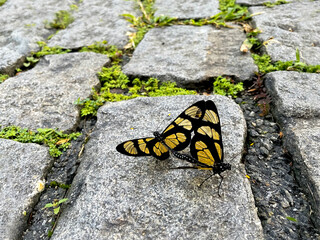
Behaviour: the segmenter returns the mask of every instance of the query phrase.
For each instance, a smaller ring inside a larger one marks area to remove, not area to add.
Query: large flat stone
[[[219,7],[219,0],[201,0],[197,1],[189,0],[185,1],[179,0],[170,0],[172,1],[164,0],[156,0],[154,7],[156,9],[155,16],[166,15],[164,16],[176,17],[180,19],[189,19],[208,18],[220,12]]]
[[[221,75],[228,76],[233,76],[241,80],[249,79],[257,70],[249,53],[243,53],[239,50],[245,37],[242,31],[238,29],[216,29],[210,26],[204,26],[200,27],[192,26],[173,26],[164,28],[154,28],[147,33],[134,52],[132,58],[128,64],[124,66],[123,71],[129,75],[143,77],[155,77],[164,81],[176,81],[180,86],[197,87],[202,83],[210,79]]]
[[[40,180],[44,179],[52,161],[47,147],[31,144],[20,143],[10,140],[0,139],[0,223],[0,238],[4,240],[11,240],[20,239],[24,229],[26,226],[29,215],[38,199],[41,188],[39,184]]]
[[[67,0],[69,1],[51,0],[46,1],[38,0],[8,0],[0,9],[0,68],[0,72],[11,74],[13,74],[15,69],[23,63],[26,56],[32,51],[36,51],[40,50],[37,41],[45,41],[49,35],[50,35],[55,31],[46,29],[44,23],[46,20],[50,22],[55,18],[55,13],[61,10],[69,10],[69,6],[77,1]]]
[[[0,125],[4,126],[11,125],[15,125],[32,129],[43,128],[57,128],[61,130],[71,130],[75,128],[79,119],[79,109],[75,103],[78,98],[85,99],[91,95],[92,88],[101,85],[96,74],[101,70],[102,66],[110,61],[107,56],[94,53],[84,52],[82,53],[75,53],[45,56],[34,68],[17,76],[8,79],[0,85]]]
[[[114,0],[91,0],[89,1],[83,1],[79,6],[78,11],[74,14],[75,20],[72,24],[69,25],[67,29],[60,31],[48,43],[49,46],[61,46],[65,48],[77,48],[90,45],[96,42],[100,42],[104,40],[108,40],[108,44],[115,45],[120,48],[123,48],[128,42],[128,38],[127,33],[135,31],[130,27],[130,23],[123,18],[120,14],[129,13],[134,15],[138,15],[137,11],[134,7],[134,1]]]
[[[275,110],[280,117],[289,118],[293,117],[300,118],[320,117],[320,104],[316,104],[320,102],[320,75],[313,73],[304,73],[285,71],[280,71],[267,74],[266,84],[272,97],[272,100],[275,107]]]
[[[251,13],[256,13],[260,12],[261,14],[253,17],[253,22],[258,29],[262,30],[262,33],[257,36],[262,42],[269,41],[266,47],[266,51],[270,56],[273,61],[285,61],[296,60],[296,48],[298,48],[300,52],[300,61],[314,65],[320,64],[320,47],[319,43],[320,35],[320,29],[319,18],[320,6],[319,1],[307,1],[303,2],[296,2],[277,6],[273,8],[261,7],[253,7],[249,9]]]
[[[138,98],[131,100],[108,104],[99,109],[98,118],[96,129],[88,143],[77,174],[74,180],[69,198],[70,202],[63,211],[52,239],[165,239],[263,239],[261,225],[257,215],[249,182],[245,175],[245,170],[240,162],[246,131],[246,124],[239,106],[229,99],[221,96],[213,96],[207,97],[194,95],[153,98]],[[188,106],[201,99],[211,99],[215,101],[220,113],[226,156],[225,161],[233,164],[233,170],[222,173],[225,177],[222,186],[220,198],[217,193],[217,187],[220,179],[214,176],[199,189],[198,185],[209,173],[205,171],[195,170],[169,170],[170,167],[188,164],[178,159],[159,161],[151,157],[142,157],[138,158],[122,155],[116,151],[116,145],[123,141],[139,137],[152,136],[153,131],[162,129]],[[171,120],[166,119],[170,112]],[[231,157],[237,154],[235,158]]]

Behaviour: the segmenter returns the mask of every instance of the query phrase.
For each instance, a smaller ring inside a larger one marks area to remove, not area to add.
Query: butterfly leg
[[[220,176],[221,180],[218,187],[218,193],[219,197],[221,197],[220,192],[221,185],[223,180],[223,176],[219,173],[218,175]]]
[[[200,189],[204,183],[213,176],[215,175],[213,174],[211,174],[211,175],[204,180],[203,180],[199,186]]]

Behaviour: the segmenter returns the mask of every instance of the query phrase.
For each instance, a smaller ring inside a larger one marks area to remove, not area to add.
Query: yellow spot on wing
[[[178,145],[181,143],[186,141],[187,137],[186,138],[185,134],[181,133],[175,133],[177,134],[172,134],[167,137],[166,138],[164,141],[166,145],[172,149],[173,149]]]
[[[191,130],[192,129],[192,125],[190,121],[188,119],[180,118],[180,117],[176,119],[175,122],[178,126],[182,126],[184,128],[188,130]]]
[[[202,113],[201,109],[200,108],[196,106],[193,106],[189,108],[185,111],[185,114],[192,118],[199,119],[201,117]]]
[[[219,119],[217,114],[215,114],[217,113],[211,110],[207,110],[206,109],[205,114],[203,118],[203,122],[204,121],[210,122],[214,124],[218,124],[219,123]]]
[[[139,139],[138,142],[139,147],[141,151],[147,154],[149,154],[150,153],[148,147],[147,149],[146,141],[145,143],[144,139]]]
[[[199,163],[200,162],[205,164],[209,166],[213,166],[214,162],[214,159],[210,151],[205,143],[201,141],[197,141],[195,144],[196,150],[198,150],[197,155]]]
[[[200,127],[197,131],[199,133],[203,135],[206,135],[215,140],[219,140],[220,138],[220,137],[219,133],[212,128],[208,126],[204,126]]]
[[[130,154],[134,154],[133,155],[137,154],[137,149],[135,147],[133,142],[131,141],[127,141],[129,142],[124,143],[124,146],[123,144],[125,151],[126,151]]]
[[[173,128],[174,128],[174,125],[172,124],[170,125],[165,129],[164,133],[168,131]]]
[[[215,142],[215,146],[217,150],[220,160],[221,160],[222,154],[222,150],[220,144],[216,143]]]
[[[168,151],[168,150],[162,143],[158,142],[154,145],[153,149],[157,156],[160,156],[164,153]]]

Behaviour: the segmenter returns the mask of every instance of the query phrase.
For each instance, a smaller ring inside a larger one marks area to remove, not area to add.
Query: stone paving
[[[67,195],[68,201],[62,211],[51,239],[271,239],[263,235],[263,228],[257,213],[254,197],[241,159],[246,140],[247,128],[243,114],[238,104],[230,98],[217,95],[204,96],[190,95],[158,98],[138,98],[131,100],[106,104],[99,109],[95,128],[86,144],[84,154],[77,160],[80,164]],[[2,127],[16,125],[34,130],[38,128],[56,128],[69,132],[81,128],[79,108],[75,104],[76,99],[90,98],[92,88],[100,89],[100,83],[96,74],[104,66],[109,66],[111,61],[105,54],[77,52],[79,48],[104,40],[122,49],[128,42],[127,33],[135,30],[120,14],[129,13],[138,16],[139,12],[133,2],[120,0],[70,1],[30,1],[8,0],[0,9],[0,73],[12,76],[0,84],[0,123]],[[229,76],[236,80],[246,82],[253,80],[258,69],[249,53],[240,52],[240,48],[246,37],[239,25],[230,24],[233,28],[202,27],[178,25],[151,29],[133,52],[132,56],[123,67],[124,73],[132,77],[155,77],[163,81],[175,81],[179,86],[200,89],[212,83],[212,79],[219,76]],[[115,149],[116,145],[124,140],[152,135],[153,131],[163,129],[169,122],[165,120],[169,112],[173,118],[191,104],[201,99],[211,99],[216,103],[221,117],[226,161],[232,164],[232,170],[224,174],[221,198],[216,194],[219,178],[213,177],[200,188],[196,186],[207,176],[206,172],[191,170],[169,170],[184,163],[175,159],[160,162],[150,157],[133,158],[119,154]],[[283,133],[285,148],[292,156],[295,175],[311,205],[311,219],[316,229],[320,227],[320,108],[320,75],[316,73],[306,73],[279,71],[264,75],[266,87],[272,100],[271,110]],[[2,239],[19,239],[27,229],[32,210],[37,203],[42,190],[41,183],[52,169],[55,160],[49,156],[47,147],[26,143],[18,143],[11,140],[0,139],[0,234]],[[257,14],[252,18],[252,24],[263,32],[257,36],[261,41],[268,42],[264,50],[275,61],[295,60],[298,47],[303,62],[310,64],[320,64],[319,46],[320,32],[320,1],[298,1],[269,8],[261,6],[262,1],[239,0],[236,2],[250,6],[250,11]],[[209,17],[219,12],[218,0],[188,1],[160,1],[155,2],[156,16],[164,14],[181,19]],[[32,51],[39,51],[38,41],[46,41],[49,46],[59,46],[75,51],[69,53],[42,57],[34,68],[14,76],[15,69],[19,68]],[[74,14],[75,21],[65,29],[58,32],[51,38],[47,39],[54,31],[45,27],[45,21],[51,21],[57,11],[69,9],[71,4],[79,5]],[[47,239],[46,233],[35,233],[35,239]]]

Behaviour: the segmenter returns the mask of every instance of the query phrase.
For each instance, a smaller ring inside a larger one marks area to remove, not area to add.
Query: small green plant
[[[270,8],[275,6],[278,5],[290,3],[285,0],[277,0],[277,1],[273,3],[271,2],[266,2],[262,4],[266,6],[266,7],[270,7]]]
[[[50,186],[53,187],[58,187],[64,189],[68,189],[72,186],[71,185],[60,183],[56,181],[52,181],[51,183],[50,181]]]
[[[235,84],[230,79],[219,76],[220,77],[217,77],[213,84],[213,91],[215,94],[224,95],[224,96],[227,95],[231,96],[234,98],[236,98],[238,93],[244,90],[242,82]]]
[[[51,207],[53,208],[53,212],[56,216],[60,211],[60,207],[61,207],[60,205],[68,200],[68,198],[65,198],[60,200],[58,199],[54,199],[52,203],[49,203],[45,205],[43,209],[51,208]]]
[[[0,75],[0,83],[2,83],[7,79],[9,78],[9,75],[1,74]]]
[[[298,221],[294,218],[292,217],[285,217],[289,220],[295,222],[296,222]]]
[[[0,6],[1,6],[8,0],[0,0]]]
[[[40,60],[38,58],[34,58],[32,55],[31,57],[27,57],[26,60],[28,61],[23,64],[25,67],[29,67],[34,65]]]
[[[138,97],[147,96],[155,97],[156,96],[166,96],[179,95],[196,94],[196,92],[176,87],[176,83],[167,82],[161,83],[155,78],[150,78],[145,81],[143,81],[137,78],[130,82],[129,78],[121,71],[121,67],[118,65],[114,65],[109,68],[103,68],[102,72],[98,73],[102,86],[99,93],[94,88],[92,94],[92,99],[83,99],[85,100],[78,99],[75,104],[82,106],[81,112],[81,116],[85,116],[90,115],[94,116],[97,114],[97,110],[106,102],[110,102],[126,100]]]
[[[106,54],[113,62],[113,64],[116,64],[120,62],[121,61],[120,57],[122,56],[122,51],[117,48],[116,46],[107,44],[107,41],[103,41],[101,42],[95,42],[94,44],[84,47],[80,49],[80,52],[93,52],[102,54]]]
[[[52,157],[59,157],[62,153],[64,151],[70,146],[72,140],[76,139],[82,133],[77,133],[65,134],[59,131],[52,129],[42,129],[40,128],[35,131],[28,130],[27,128],[22,128],[15,126],[7,126],[9,127],[0,128],[0,138],[9,139],[20,142],[25,143],[31,143],[44,144],[49,147],[49,152]]]
[[[69,11],[63,10],[61,10],[55,13],[55,18],[53,21],[46,24],[46,27],[57,29],[64,29],[70,24],[74,21],[74,19]]]
[[[300,54],[298,48],[296,51],[296,60],[294,61],[288,61],[286,62],[278,61],[272,64],[270,56],[265,54],[261,56],[256,54],[252,54],[252,56],[261,73],[268,73],[274,71],[292,71],[305,72],[316,73],[320,73],[320,65],[309,65],[300,61]]]

